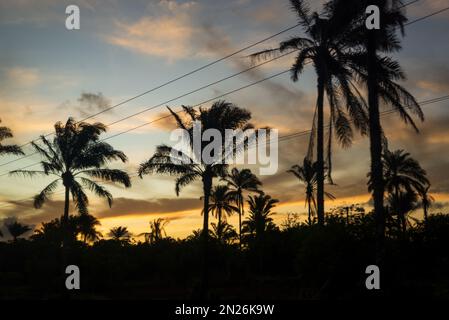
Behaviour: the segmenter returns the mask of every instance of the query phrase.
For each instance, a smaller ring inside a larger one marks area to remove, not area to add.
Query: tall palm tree
[[[306,157],[303,161],[303,166],[295,165],[291,167],[292,168],[286,172],[292,173],[300,182],[304,183],[305,187],[305,195],[306,193],[305,203],[308,208],[308,222],[310,226],[312,223],[312,218],[317,209],[315,197],[314,195],[317,188],[317,162],[313,163]],[[335,198],[333,195],[327,192],[323,192],[329,199],[334,200]]]
[[[187,153],[165,145],[158,146],[154,155],[147,161],[141,164],[138,171],[139,176],[152,173],[166,174],[177,176],[175,190],[178,196],[181,188],[197,180],[201,179],[203,187],[203,226],[202,230],[203,248],[202,294],[207,293],[208,267],[207,258],[208,254],[209,218],[210,198],[214,178],[226,176],[228,165],[225,163],[229,156],[222,149],[222,154],[214,154],[213,161],[206,161],[203,156],[209,143],[205,141],[199,142],[199,151],[195,146],[197,127],[199,123],[202,130],[214,129],[219,131],[223,139],[221,146],[225,145],[226,130],[246,130],[254,127],[249,122],[251,116],[250,112],[240,108],[231,103],[224,101],[217,101],[208,109],[202,108],[198,111],[191,107],[182,106],[187,120],[183,119],[169,108],[169,110],[176,121],[178,128],[183,129],[189,138],[188,149]],[[242,146],[233,146],[232,151],[240,151]]]
[[[157,242],[161,240],[165,235],[166,237],[165,227],[169,222],[169,220],[166,220],[162,218],[161,218],[156,219],[152,220],[154,221],[150,221],[150,232],[146,233],[142,233],[137,236],[143,236],[145,237],[145,241],[152,244]]]
[[[13,136],[12,132],[8,127],[2,126],[0,126],[0,156],[9,154],[16,155],[22,155],[24,154],[20,147],[17,145],[3,145],[2,142],[3,140],[14,137]],[[2,122],[0,118],[0,123]]]
[[[13,237],[13,241],[16,242],[19,237],[32,230],[31,227],[20,223],[17,221],[13,221],[15,222],[10,222],[5,224],[6,227],[11,236]]]
[[[238,236],[236,231],[233,226],[229,224],[225,221],[220,221],[216,223],[211,223],[212,228],[211,233],[211,237],[217,239],[220,243],[225,244],[231,244]]]
[[[77,223],[79,235],[80,233],[83,238],[83,242],[86,243],[89,241],[95,241],[101,238],[102,236],[101,232],[99,232],[96,228],[96,227],[101,225],[100,221],[95,217],[93,215],[87,214],[82,214],[77,217]]]
[[[73,118],[69,118],[65,124],[58,121],[55,125],[55,137],[50,141],[43,135],[40,139],[41,145],[32,141],[32,146],[44,159],[41,163],[42,171],[18,170],[12,171],[11,174],[20,174],[31,177],[38,175],[50,176],[56,178],[34,197],[34,208],[41,208],[55,190],[61,180],[65,189],[64,212],[62,223],[63,227],[68,224],[70,200],[71,193],[75,206],[81,214],[88,214],[88,198],[83,188],[87,188],[98,196],[107,199],[108,205],[112,206],[113,197],[109,191],[91,178],[121,184],[127,187],[131,186],[130,178],[126,172],[116,169],[110,169],[104,166],[109,162],[115,160],[127,161],[127,157],[123,152],[116,150],[109,144],[99,140],[100,134],[106,131],[106,126],[100,123],[90,124],[83,122],[77,123]]]
[[[312,13],[306,1],[300,0],[290,0],[293,11],[297,14],[300,23],[304,28],[305,37],[295,37],[280,43],[279,48],[261,51],[250,56],[254,59],[263,58],[287,51],[298,51],[295,62],[291,68],[291,77],[294,82],[298,81],[300,75],[303,71],[306,64],[312,63],[317,75],[317,87],[316,118],[317,124],[316,133],[317,139],[316,143],[317,161],[317,213],[319,225],[324,225],[324,185],[325,175],[324,152],[324,95],[327,94],[330,110],[330,126],[328,142],[328,177],[331,182],[331,147],[332,135],[335,130],[339,141],[343,147],[348,147],[351,143],[353,136],[353,131],[347,113],[352,119],[356,127],[363,134],[367,134],[367,118],[365,103],[357,88],[352,83],[352,73],[349,67],[349,61],[346,57],[349,52],[345,42],[346,40],[339,20],[333,18],[332,14],[325,10],[320,14],[316,12]],[[314,138],[314,129],[313,131],[310,150],[312,150]]]
[[[262,238],[264,233],[271,230],[275,229],[275,226],[271,217],[273,214],[271,211],[276,205],[280,200],[274,199],[269,195],[262,193],[262,194],[253,196],[249,196],[248,204],[249,206],[249,216],[247,220],[243,222],[243,231],[252,235],[255,235],[256,240]]]
[[[260,193],[259,187],[263,185],[256,175],[252,173],[250,169],[244,169],[240,170],[234,167],[231,171],[223,180],[227,182],[227,186],[229,187],[229,195],[237,205],[239,217],[239,240],[241,246],[242,226],[242,216],[244,216],[244,198],[243,193],[244,191],[251,192]]]
[[[218,219],[218,223],[220,226],[222,221],[226,221],[226,216],[231,216],[235,212],[239,212],[239,209],[231,204],[232,199],[232,195],[229,191],[228,186],[224,185],[218,185],[213,188],[210,199],[209,211]]]
[[[108,234],[108,236],[112,238],[112,240],[123,242],[128,242],[131,236],[131,234],[128,230],[127,227],[119,226],[117,227],[115,227],[111,228]]]
[[[421,199],[421,205],[423,209],[424,216],[424,220],[427,224],[428,218],[428,209],[431,207],[435,200],[432,195],[430,195],[429,191],[430,187],[430,183],[424,190],[422,190],[420,195]]]
[[[397,28],[404,36],[404,24],[407,20],[403,9],[404,5],[402,0],[332,0],[327,4],[330,11],[339,18],[345,29],[346,42],[356,51],[349,60],[353,60],[352,68],[358,73],[361,81],[366,85],[368,92],[370,146],[372,181],[371,181],[377,229],[377,259],[382,261],[383,244],[385,233],[384,190],[382,155],[384,147],[384,138],[380,118],[379,103],[380,99],[384,104],[392,106],[406,123],[410,123],[417,131],[417,127],[407,111],[413,112],[423,121],[424,116],[415,98],[406,90],[395,81],[404,79],[405,76],[398,63],[387,57],[381,56],[382,53],[390,53],[401,49]],[[380,28],[368,30],[365,25],[366,16],[365,11],[368,5],[376,5],[380,12]]]

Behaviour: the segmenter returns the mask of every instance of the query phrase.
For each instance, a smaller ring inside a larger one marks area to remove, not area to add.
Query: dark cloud
[[[96,214],[98,218],[115,217],[131,215],[145,215],[149,214],[172,213],[180,212],[189,210],[200,209],[202,204],[199,198],[195,199],[191,198],[185,199],[177,199],[179,198],[172,199],[166,198],[145,200],[124,198],[115,198],[112,208],[102,209]]]
[[[110,107],[110,100],[106,97],[100,92],[96,93],[88,92],[83,92],[77,100],[77,104],[72,103],[70,100],[67,100],[62,103],[60,107],[64,109],[75,110],[79,116],[83,117],[87,117],[93,114],[104,111],[110,113],[114,111],[110,110],[106,110]]]

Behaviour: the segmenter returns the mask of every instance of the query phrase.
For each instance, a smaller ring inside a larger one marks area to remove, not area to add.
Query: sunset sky
[[[274,0],[183,1],[167,0],[136,0],[130,1],[106,0],[2,0],[0,4],[0,116],[2,123],[13,130],[15,137],[4,142],[22,144],[52,131],[54,122],[71,117],[81,119],[143,92],[198,67],[296,24],[295,15],[290,11],[288,1]],[[148,230],[150,220],[160,217],[171,219],[166,229],[169,236],[184,237],[201,226],[201,186],[200,181],[184,189],[178,198],[174,193],[174,178],[154,175],[133,179],[133,188],[125,189],[109,186],[116,200],[110,210],[105,201],[91,196],[90,212],[101,219],[103,232],[114,226],[125,225],[135,234]],[[315,75],[313,69],[308,68],[299,81],[293,84],[287,74],[230,95],[225,99],[251,111],[254,125],[275,128],[283,135],[310,129],[315,105]],[[406,88],[420,101],[449,95],[449,11],[440,14],[406,27],[403,49],[397,56],[407,74]],[[449,205],[449,100],[422,106],[427,120],[419,125],[420,135],[401,123],[399,116],[391,115],[382,119],[391,149],[406,149],[427,170],[432,186],[431,191],[437,201],[432,211],[446,210]],[[91,119],[107,124],[247,68],[250,62],[245,56],[260,49],[275,47],[278,42],[294,34],[302,34],[299,27],[234,57]],[[357,135],[351,149],[334,148],[334,180],[337,185],[326,188],[338,198],[326,203],[327,209],[337,205],[356,203],[367,204],[369,199],[366,186],[369,163],[368,139]],[[14,217],[34,226],[62,215],[61,185],[52,200],[40,210],[33,209],[31,197],[42,189],[49,180],[2,176],[0,184],[0,219]],[[280,200],[275,221],[280,223],[289,211],[305,214],[303,186],[286,170],[304,158],[308,137],[302,136],[279,143],[279,169],[276,175],[261,177],[265,192]],[[107,141],[128,155],[130,161],[125,165],[117,163],[111,165],[135,174],[138,164],[152,156],[156,145],[169,142],[170,131],[175,128],[173,121],[163,120]],[[289,56],[169,104],[178,111],[181,104],[194,105],[287,69],[293,61]],[[166,107],[160,107],[111,126],[104,137],[116,134],[167,114]],[[410,21],[446,7],[448,0],[421,0],[407,7]],[[69,31],[65,28],[65,7],[76,3],[81,9],[81,30]],[[37,155],[5,165],[15,157],[0,157],[0,175],[32,164],[40,159]],[[33,152],[29,145],[23,149],[28,154]]]

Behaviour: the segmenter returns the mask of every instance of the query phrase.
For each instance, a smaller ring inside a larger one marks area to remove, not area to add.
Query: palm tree
[[[331,144],[334,127],[339,141],[343,147],[348,147],[351,143],[353,136],[352,126],[344,109],[345,107],[355,125],[363,134],[367,134],[367,118],[365,103],[358,90],[352,83],[352,73],[349,67],[349,61],[346,57],[350,52],[345,42],[345,35],[342,31],[341,21],[335,19],[331,13],[325,10],[320,14],[316,12],[312,13],[305,1],[301,0],[290,0],[293,11],[297,14],[301,25],[303,26],[306,37],[295,37],[280,43],[279,48],[261,51],[250,56],[254,59],[263,58],[287,51],[298,51],[295,62],[291,68],[291,77],[294,82],[298,81],[299,75],[303,72],[305,65],[311,62],[317,74],[317,100],[316,104],[317,122],[316,134],[317,138],[316,146],[317,158],[317,213],[319,225],[324,225],[324,184],[325,176],[324,153],[324,95],[327,94],[330,110],[330,125],[328,143],[328,177],[331,182]],[[312,151],[315,130],[312,130],[310,151],[308,157],[312,158]]]
[[[222,221],[226,221],[226,215],[231,216],[235,212],[239,212],[239,209],[231,204],[232,199],[232,195],[229,191],[228,186],[224,185],[218,185],[213,188],[210,199],[209,211],[218,219],[218,223],[220,226]]]
[[[248,122],[251,117],[251,113],[225,101],[217,101],[208,109],[200,108],[198,111],[191,107],[182,106],[188,120],[184,120],[176,113],[168,108],[177,123],[178,128],[184,130],[189,139],[187,153],[165,145],[158,146],[154,155],[147,161],[141,164],[138,173],[141,178],[144,174],[156,173],[177,176],[175,190],[178,196],[181,188],[197,180],[201,179],[203,187],[203,237],[203,259],[202,294],[206,293],[207,288],[208,268],[207,264],[209,228],[209,213],[211,192],[214,178],[226,176],[228,165],[225,163],[229,156],[223,149],[221,154],[214,154],[213,161],[206,160],[203,156],[209,143],[205,141],[200,141],[198,150],[195,146],[197,139],[198,124],[204,132],[209,129],[218,130],[224,140],[226,130],[246,130],[254,127]],[[241,145],[232,147],[233,152],[241,151]],[[223,140],[221,146],[227,143]]]
[[[422,200],[421,206],[422,205],[424,216],[424,220],[427,224],[428,218],[428,210],[432,205],[435,200],[429,193],[430,185],[430,183],[425,189],[421,191],[421,192],[420,196]]]
[[[317,188],[317,163],[312,163],[308,158],[304,158],[302,166],[298,165],[294,165],[287,172],[291,173],[297,177],[299,181],[304,183],[305,187],[305,192],[306,196],[305,203],[308,208],[308,224],[311,225],[312,223],[312,218],[317,209],[315,197],[314,195]],[[335,198],[333,195],[327,192],[323,192],[329,199],[334,200]]]
[[[411,193],[421,195],[427,189],[430,184],[426,176],[426,172],[415,159],[412,158],[409,153],[404,152],[404,150],[399,150],[393,151],[386,150],[382,156],[383,178],[385,189],[390,195],[390,204],[400,204],[406,202],[404,197],[407,197],[411,198]],[[369,186],[369,190],[372,191],[374,187],[374,181],[373,176],[370,172],[369,176],[370,180]],[[400,211],[400,207],[392,207],[396,214]]]
[[[13,237],[13,241],[16,242],[19,237],[32,230],[31,227],[20,223],[17,221],[13,221],[15,222],[10,222],[5,224],[6,227],[11,236]]]
[[[83,238],[83,242],[86,243],[89,241],[95,241],[101,238],[102,236],[101,231],[100,233],[97,229],[96,231],[96,227],[101,225],[100,221],[95,217],[89,214],[82,214],[77,217],[78,232],[80,233]]]
[[[42,240],[47,243],[51,243],[56,245],[56,246],[60,247],[65,237],[68,241],[72,243],[76,241],[79,231],[79,216],[69,215],[68,223],[64,229],[62,223],[62,217],[54,219],[49,222],[43,222],[41,227],[35,230],[31,238],[35,240]]]
[[[165,235],[166,237],[165,227],[169,222],[169,220],[166,220],[162,218],[158,218],[150,222],[150,232],[146,233],[142,233],[137,236],[143,236],[145,237],[145,241],[153,244],[161,240]]]
[[[0,156],[9,154],[16,155],[22,155],[24,154],[20,147],[16,145],[3,145],[1,142],[6,139],[14,137],[13,136],[12,131],[8,128],[4,126],[0,126]],[[0,122],[1,124],[1,120],[0,118]]]
[[[243,222],[243,229],[244,233],[248,233],[255,236],[256,240],[261,239],[264,233],[268,231],[274,230],[276,228],[271,217],[273,214],[271,211],[280,200],[273,199],[270,195],[262,194],[254,196],[249,196],[249,200],[247,201],[249,206],[249,216],[247,220]]]
[[[212,228],[211,233],[211,237],[217,239],[220,243],[225,244],[231,244],[237,237],[238,236],[236,231],[233,226],[229,224],[225,221],[220,221],[217,223],[211,223]]]
[[[407,220],[408,222],[407,216],[410,212],[416,209],[418,205],[418,195],[415,191],[409,190],[402,191],[402,190],[397,193],[389,195],[387,200],[391,208],[395,214],[398,218],[401,228],[402,233],[405,234],[407,227]]]
[[[250,169],[244,169],[240,170],[236,168],[233,168],[230,173],[223,180],[227,182],[227,186],[229,187],[229,195],[237,205],[239,217],[239,241],[241,246],[242,226],[242,216],[244,216],[244,198],[243,191],[260,193],[259,187],[263,185],[256,175],[252,173]]]
[[[131,234],[128,230],[127,227],[119,226],[117,227],[115,227],[111,228],[108,234],[108,236],[112,238],[112,240],[118,241],[121,242],[128,242],[131,236]]]
[[[104,166],[109,162],[115,160],[127,161],[127,157],[123,152],[116,150],[109,144],[99,140],[100,134],[106,131],[106,126],[100,123],[90,124],[83,122],[77,123],[73,118],[69,118],[65,124],[58,121],[55,125],[55,136],[52,141],[41,135],[40,141],[42,145],[32,142],[32,146],[44,159],[41,163],[42,171],[15,170],[10,174],[20,174],[31,177],[38,175],[52,176],[56,178],[34,197],[34,208],[40,208],[45,203],[61,181],[65,189],[64,212],[62,224],[67,226],[69,217],[70,193],[80,214],[87,214],[88,198],[83,188],[87,188],[98,196],[106,199],[111,208],[113,199],[111,193],[96,181],[89,179],[94,178],[123,185],[127,188],[131,186],[130,178],[126,172],[116,169],[110,169]]]
[[[397,51],[402,48],[396,31],[398,27],[404,35],[404,24],[407,20],[403,9],[404,5],[401,0],[333,0],[328,3],[328,10],[332,11],[334,15],[338,17],[346,29],[345,33],[348,45],[356,51],[349,60],[353,60],[352,68],[357,72],[362,83],[366,84],[368,92],[370,147],[372,180],[371,182],[377,229],[377,259],[382,261],[383,243],[385,234],[384,189],[382,158],[385,140],[380,120],[379,103],[380,98],[384,104],[393,106],[405,122],[410,124],[418,131],[414,121],[407,112],[407,108],[418,116],[421,120],[425,119],[423,113],[415,99],[409,92],[395,81],[404,79],[405,76],[398,63],[387,57],[380,56],[381,53]],[[379,8],[381,25],[379,29],[368,30],[365,25],[366,16],[365,11],[368,5],[375,5]]]

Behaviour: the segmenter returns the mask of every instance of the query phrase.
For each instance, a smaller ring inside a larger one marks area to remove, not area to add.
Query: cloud
[[[88,92],[83,92],[77,100],[79,104],[75,105],[69,100],[64,101],[60,106],[60,108],[65,109],[72,110],[76,110],[81,117],[88,117],[95,113],[101,112],[105,112],[112,113],[112,110],[107,110],[110,106],[110,100],[106,97],[100,92],[96,93]]]
[[[134,215],[143,215],[181,212],[189,210],[200,209],[202,204],[202,203],[199,199],[189,198],[176,198],[172,199],[168,198],[152,199],[144,200],[146,199],[131,199],[122,197],[114,199],[113,207],[111,209],[107,208],[101,210],[96,214],[100,218],[104,218]]]
[[[11,85],[25,87],[30,87],[34,86],[39,83],[40,77],[39,70],[35,68],[16,67],[13,67],[6,69],[5,74],[7,82]]]
[[[129,23],[118,21],[115,22],[116,29],[113,35],[106,36],[106,40],[111,44],[119,46],[138,53],[164,58],[171,62],[195,55],[195,48],[192,43],[195,35],[198,32],[192,24],[191,15],[196,6],[196,2],[189,2],[179,3],[175,1],[167,0],[163,0],[153,7],[154,11],[151,16],[144,16],[136,22]]]

